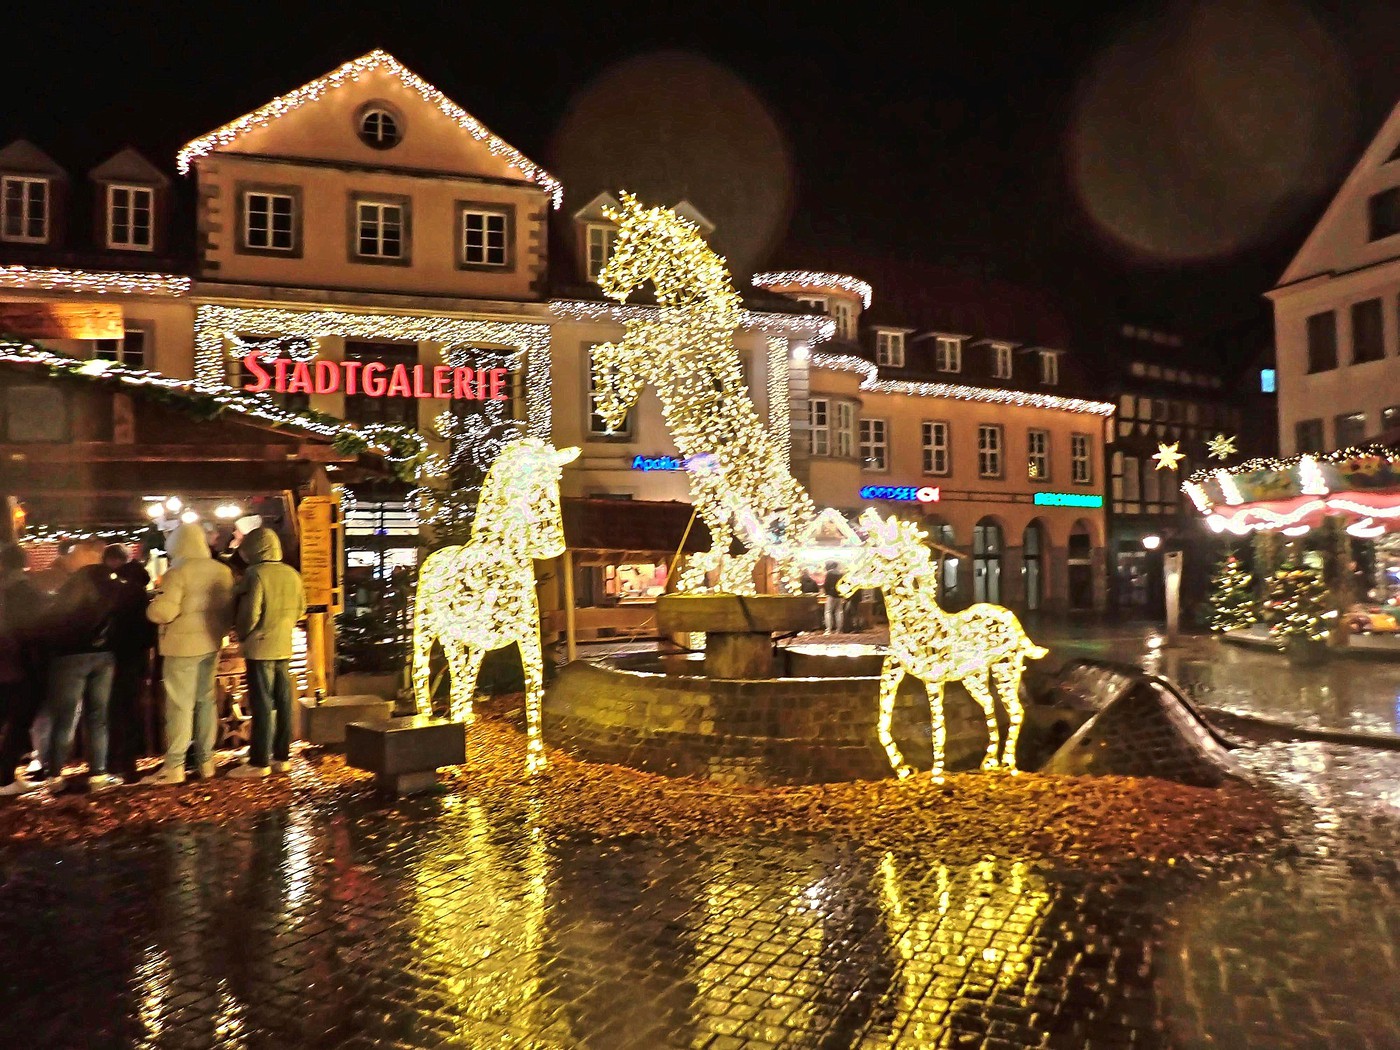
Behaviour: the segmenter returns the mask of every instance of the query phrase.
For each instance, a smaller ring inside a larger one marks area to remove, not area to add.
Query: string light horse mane
[[[429,667],[433,642],[441,642],[450,672],[450,711],[452,719],[470,724],[474,719],[472,699],[485,652],[516,644],[520,653],[526,689],[527,765],[532,772],[545,765],[541,731],[543,688],[539,614],[533,560],[559,557],[565,548],[559,492],[562,467],[579,456],[579,448],[558,450],[537,438],[523,438],[508,443],[487,472],[475,512],[470,543],[441,548],[428,556],[420,570],[414,610],[412,677],[418,712],[430,716],[432,706]]]
[[[764,553],[785,561],[783,542],[800,533],[816,514],[811,499],[789,472],[786,451],[763,423],[747,389],[742,362],[731,337],[742,321],[742,306],[723,259],[710,248],[696,226],[665,208],[645,208],[631,194],[622,194],[621,209],[607,212],[619,226],[614,248],[597,281],[606,294],[622,303],[648,280],[654,286],[658,310],[654,315],[627,321],[624,340],[595,347],[592,352],[596,410],[611,428],[619,428],[645,385],[656,388],[665,420],[680,453],[692,466],[689,472],[694,503],[712,538],[711,550],[691,557],[678,583],[681,591],[706,591],[711,573],[718,572],[714,590],[752,595],[754,569]],[[743,553],[730,555],[736,538],[744,545]]]
[[[880,680],[878,735],[893,768],[901,778],[913,773],[892,737],[892,719],[897,692],[906,672],[925,682],[932,720],[933,776],[942,775],[945,759],[944,687],[947,683],[960,681],[984,712],[989,738],[982,769],[1016,769],[1016,750],[1023,714],[1018,692],[1025,659],[1042,659],[1048,651],[1030,641],[1015,614],[1003,607],[980,602],[957,614],[944,611],[937,602],[937,569],[923,529],[892,517],[884,521],[871,509],[859,519],[868,533],[862,550],[848,566],[837,587],[845,596],[863,588],[882,589],[890,625],[890,641]],[[999,761],[998,754],[1000,733],[988,675],[1007,713],[1008,726]]]

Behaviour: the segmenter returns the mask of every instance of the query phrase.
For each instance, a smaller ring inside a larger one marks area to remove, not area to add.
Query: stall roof
[[[654,501],[584,498],[564,498],[562,508],[566,543],[571,550],[624,555],[673,555],[685,537],[684,552],[691,553],[707,549],[710,543],[709,530],[697,516],[687,536],[686,531],[694,510],[692,504],[676,501]]]

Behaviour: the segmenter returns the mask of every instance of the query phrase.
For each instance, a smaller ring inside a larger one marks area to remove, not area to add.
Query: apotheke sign
[[[508,399],[508,368],[476,369],[465,367],[388,364],[375,361],[296,361],[280,358],[265,366],[257,353],[243,356],[242,362],[253,380],[243,387],[248,392],[300,393],[321,395],[340,393],[351,396],[504,401]]]
[[[860,499],[887,501],[931,503],[940,501],[941,493],[940,487],[922,486],[864,486],[859,491]]]

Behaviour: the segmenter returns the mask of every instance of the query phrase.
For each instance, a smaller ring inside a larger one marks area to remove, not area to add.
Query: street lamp
[[[1162,541],[1160,535],[1152,534],[1143,537],[1141,541],[1143,547],[1147,550],[1154,551],[1160,548]]]

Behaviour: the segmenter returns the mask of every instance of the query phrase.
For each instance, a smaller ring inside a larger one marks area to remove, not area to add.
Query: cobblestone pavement
[[[243,822],[111,835],[71,847],[33,846],[0,851],[0,939],[0,1047],[70,1048],[701,1047],[1210,1047],[1400,1047],[1400,755],[1331,745],[1267,744],[1250,751],[1245,762],[1284,796],[1291,832],[1282,849],[1229,863],[1091,876],[1012,858],[949,866],[933,841],[878,855],[811,836],[663,847],[637,837],[602,841],[543,834],[530,807],[500,812],[460,793],[395,804],[293,805]]]

